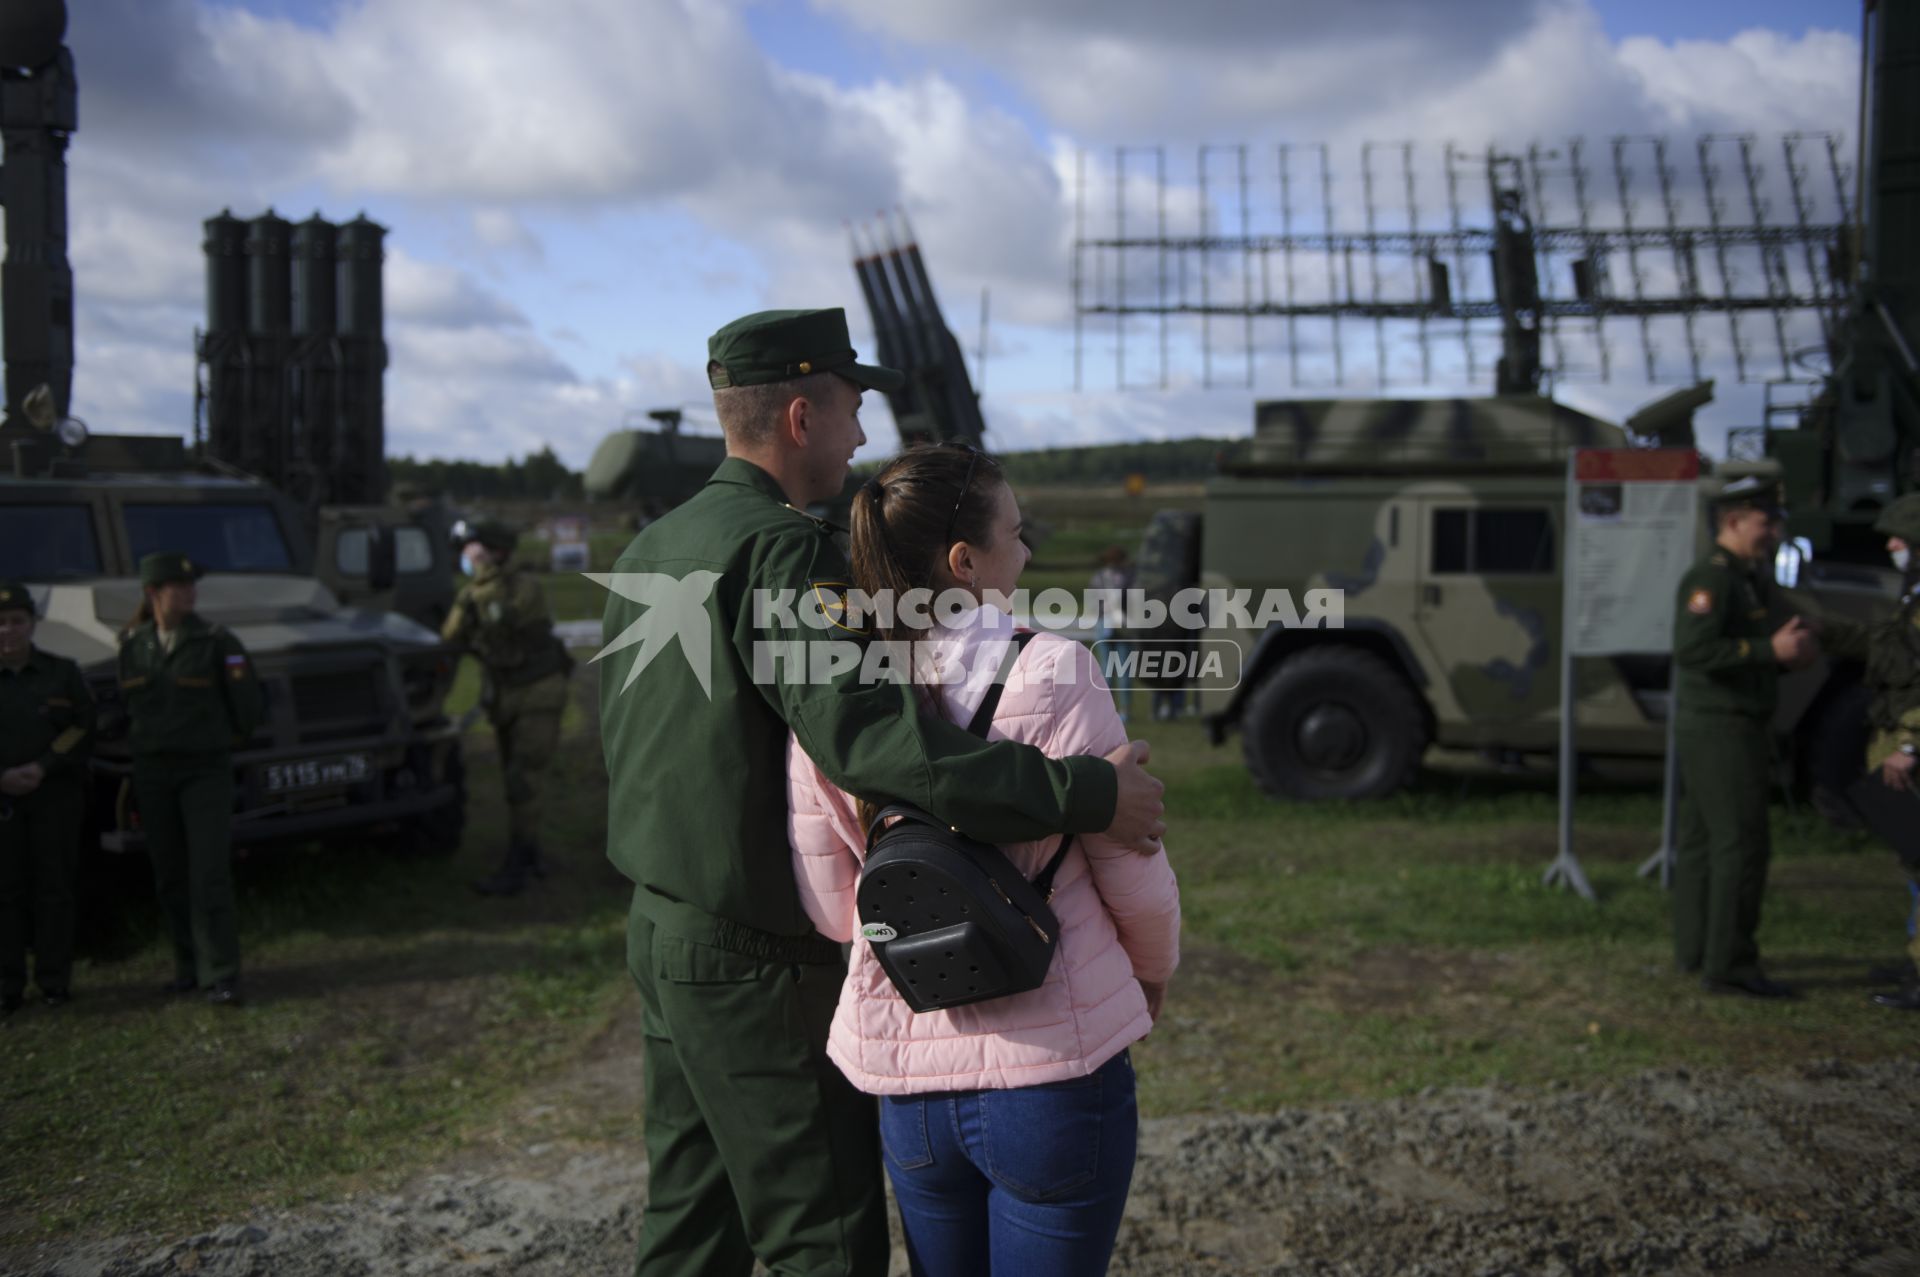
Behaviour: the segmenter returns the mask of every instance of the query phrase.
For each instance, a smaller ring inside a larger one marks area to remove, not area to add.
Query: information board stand
[[[1577,779],[1575,658],[1670,653],[1674,604],[1680,580],[1691,563],[1697,522],[1698,454],[1690,449],[1580,449],[1569,458],[1563,540],[1559,789],[1559,830],[1557,856],[1542,876],[1545,884],[1563,883],[1591,902],[1597,898],[1573,850],[1573,814]],[[1642,871],[1671,862],[1677,765],[1670,691],[1667,722],[1667,789],[1663,847]]]

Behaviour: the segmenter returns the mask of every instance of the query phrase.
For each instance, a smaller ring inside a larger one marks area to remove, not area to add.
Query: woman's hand
[[[1145,996],[1150,1017],[1156,1024],[1160,1015],[1167,988],[1167,982],[1155,982],[1140,980],[1139,983]]]
[[[1883,783],[1894,790],[1908,790],[1913,788],[1913,778],[1917,761],[1915,756],[1901,751],[1894,751],[1882,764],[1881,772]]]

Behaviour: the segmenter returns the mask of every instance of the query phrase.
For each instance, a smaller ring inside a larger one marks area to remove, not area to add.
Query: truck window
[[[1429,570],[1435,574],[1551,574],[1555,571],[1553,531],[1548,511],[1538,508],[1461,508],[1434,510]]]
[[[134,558],[158,551],[180,551],[208,570],[216,572],[291,572],[292,557],[272,507],[262,503],[200,504],[168,503],[128,504],[122,509]]]
[[[434,565],[432,545],[425,530],[415,526],[401,526],[393,529],[395,554],[395,571],[397,575],[410,575],[431,571]],[[340,532],[335,543],[335,570],[343,576],[364,576],[368,573],[369,533],[365,528],[347,528]]]
[[[103,571],[90,507],[84,504],[26,504],[0,506],[0,578],[31,581],[50,581],[99,575]]]

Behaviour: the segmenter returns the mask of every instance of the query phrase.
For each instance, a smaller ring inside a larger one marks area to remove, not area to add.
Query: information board
[[[1572,594],[1570,656],[1602,656],[1668,652],[1671,648],[1674,601],[1678,584],[1693,559],[1697,513],[1698,454],[1689,449],[1579,449],[1573,461],[1566,585]]]

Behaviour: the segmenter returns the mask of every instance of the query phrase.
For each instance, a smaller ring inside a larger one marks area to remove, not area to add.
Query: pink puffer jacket
[[[1163,983],[1178,962],[1179,905],[1176,881],[1165,853],[1143,857],[1099,835],[1079,835],[1057,873],[1052,906],[1061,924],[1059,945],[1044,985],[1026,993],[948,1010],[915,1015],[899,997],[858,929],[855,893],[864,847],[854,799],[828,782],[796,742],[790,745],[790,830],[800,896],[819,931],[832,940],[853,942],[851,966],[830,1032],[829,1054],[857,1088],[875,1094],[1011,1088],[1087,1075],[1149,1031],[1151,1024],[1139,979]],[[1043,633],[1027,645],[1010,677],[989,736],[1033,744],[1052,757],[1106,753],[1124,744],[1126,735],[1091,651],[1071,639]],[[964,628],[937,631],[935,640],[967,676],[942,687],[946,716],[964,725],[981,703],[1014,631],[1005,615],[983,607]],[[1004,847],[1011,861],[1029,876],[1036,874],[1059,845],[1055,839]]]

